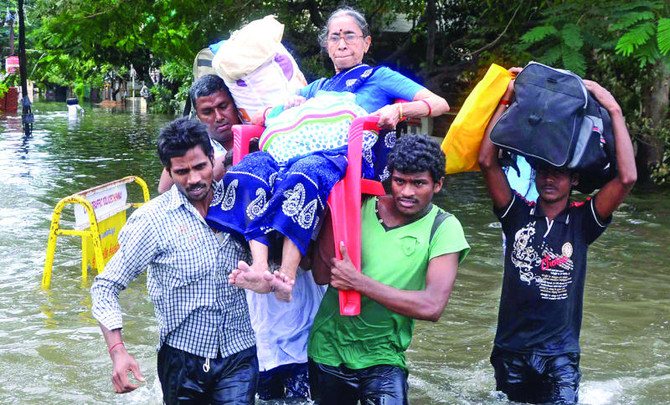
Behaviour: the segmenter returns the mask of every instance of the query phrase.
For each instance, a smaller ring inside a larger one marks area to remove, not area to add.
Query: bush
[[[670,184],[670,119],[664,122],[664,123],[653,130],[652,131],[656,133],[654,135],[663,141],[663,151],[659,163],[651,167],[651,177],[655,184],[661,185],[662,184]]]
[[[153,101],[151,104],[151,111],[155,113],[171,114],[175,111],[173,103],[174,98],[171,90],[166,87],[159,84],[154,86],[150,90],[150,96]]]
[[[10,87],[15,87],[19,85],[19,78],[17,74],[11,73],[12,74],[8,74],[5,78],[0,81],[0,98],[4,96],[9,90]]]
[[[659,185],[666,184],[670,184],[670,119],[665,120],[661,125],[653,126],[650,118],[637,117],[627,123],[628,128],[635,143],[646,143],[653,139],[655,143],[657,139],[662,146],[662,151],[658,163],[650,167],[650,177],[654,184]]]

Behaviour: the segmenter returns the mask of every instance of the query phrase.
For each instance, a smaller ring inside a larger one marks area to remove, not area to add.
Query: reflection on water
[[[90,312],[89,283],[81,283],[79,238],[59,237],[50,292],[39,290],[52,210],[62,197],[130,174],[145,178],[154,195],[161,168],[154,149],[157,131],[171,117],[110,112],[84,106],[89,111],[77,120],[69,122],[65,105],[37,103],[34,108],[36,120],[32,137],[21,134],[21,116],[2,116],[0,142],[0,225],[0,403],[160,403],[154,347],[158,339],[153,310],[146,293],[144,276],[137,280],[121,295],[126,346],[139,362],[148,382],[134,393],[119,396],[112,393],[110,361],[98,327]],[[670,217],[669,191],[632,196],[617,213],[611,227],[590,249],[582,335],[582,381],[580,397],[583,404],[670,404],[670,270],[667,264]],[[488,359],[495,330],[502,271],[500,228],[493,214],[478,174],[451,176],[436,203],[459,217],[473,250],[460,270],[452,297],[440,323],[416,322],[414,341],[407,355],[410,369],[410,392],[412,404],[474,404],[507,403],[494,390],[494,380]],[[73,225],[72,208],[65,210],[62,225]],[[135,187],[129,187],[130,199],[138,201],[141,197]]]

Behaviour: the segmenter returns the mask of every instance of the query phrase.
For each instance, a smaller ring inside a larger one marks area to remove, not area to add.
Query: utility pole
[[[27,70],[26,61],[25,38],[24,4],[24,0],[18,0],[19,26],[19,68],[22,91],[22,95],[24,98],[28,96],[27,87]]]
[[[32,125],[34,121],[34,117],[31,110],[31,106],[27,86],[27,67],[25,43],[25,32],[24,9],[24,0],[18,0],[19,28],[19,69],[22,92],[22,120],[24,132],[28,136],[32,130]],[[13,39],[12,41],[12,54],[13,52]],[[11,30],[13,36],[13,30]]]
[[[15,41],[14,34],[14,20],[15,18],[11,16],[11,11],[8,11],[8,15],[12,18],[8,18],[9,24],[9,38],[10,56],[14,56],[15,51],[14,42]]]

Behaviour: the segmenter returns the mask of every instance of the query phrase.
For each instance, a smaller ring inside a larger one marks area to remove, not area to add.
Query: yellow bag
[[[446,156],[446,165],[445,169],[446,175],[466,171],[479,171],[478,157],[481,143],[487,126],[490,120],[507,88],[512,76],[509,71],[498,65],[492,64],[483,79],[479,82],[468,96],[456,117],[442,143],[441,148]]]

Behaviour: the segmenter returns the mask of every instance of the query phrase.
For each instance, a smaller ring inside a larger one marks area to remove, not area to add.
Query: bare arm
[[[214,180],[218,181],[222,179],[225,174],[226,170],[225,165],[225,161],[228,154],[229,153],[226,153],[214,159],[213,164],[213,172]],[[232,157],[232,152],[231,154],[231,159]]]
[[[275,106],[267,106],[264,108],[259,110],[252,116],[251,121],[253,125],[265,126],[265,121],[268,114]],[[283,105],[283,109],[287,109],[302,105],[307,101],[307,98],[300,95],[295,94],[288,97]]]
[[[426,286],[424,290],[400,290],[377,281],[356,271],[343,244],[340,245],[343,260],[332,259],[331,274],[331,285],[337,289],[354,290],[370,298],[396,313],[416,319],[434,321],[438,321],[449,299],[455,280],[458,268],[459,253],[453,253],[433,258],[429,263],[426,278]]]
[[[488,189],[495,207],[502,208],[508,205],[512,198],[512,191],[510,187],[505,174],[498,161],[498,155],[499,149],[490,141],[490,134],[493,127],[505,110],[507,106],[500,104],[494,113],[488,124],[481,144],[478,162]],[[514,91],[514,81],[512,80],[503,96],[502,100],[509,100],[513,97]],[[519,68],[511,68],[510,72],[517,74],[521,69]]]
[[[409,117],[425,117],[427,116],[432,117],[441,116],[450,110],[450,107],[445,99],[437,95],[431,91],[425,88],[417,92],[412,102],[406,103],[403,107],[403,115]],[[430,105],[430,109],[428,109],[428,105]]]
[[[450,108],[446,100],[425,88],[418,91],[411,102],[403,103],[397,103],[385,106],[373,113],[380,116],[379,126],[383,128],[394,128],[402,117],[418,118],[421,117],[433,117],[440,116],[448,112]]]
[[[127,373],[132,372],[135,378],[141,382],[145,382],[145,378],[142,374],[136,361],[126,350],[125,346],[122,341],[121,329],[109,330],[101,324],[99,324],[105,339],[113,365],[112,378],[115,393],[126,393],[135,390],[140,385],[132,384],[129,379]]]
[[[315,246],[312,252],[311,263],[312,276],[317,284],[324,285],[329,283],[331,277],[330,260],[335,257],[332,222],[330,213],[328,210],[324,217],[319,235],[315,243]]]
[[[167,169],[164,168],[161,174],[161,175],[158,186],[158,191],[161,195],[162,194],[170,189],[174,183],[167,170]]]
[[[615,146],[617,161],[617,176],[606,184],[596,195],[595,200],[595,208],[601,218],[607,218],[614,212],[628,194],[633,187],[637,179],[637,174],[634,153],[632,143],[624,119],[621,108],[611,94],[611,93],[594,81],[584,80],[586,87],[600,103],[609,113],[611,117],[615,141]]]

